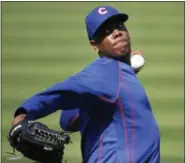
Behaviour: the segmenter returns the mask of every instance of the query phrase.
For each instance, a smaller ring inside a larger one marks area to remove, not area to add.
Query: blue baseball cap
[[[124,22],[127,21],[128,17],[128,15],[124,13],[120,13],[114,8],[110,6],[100,6],[95,8],[87,15],[87,16],[85,20],[87,33],[90,41],[91,40],[92,40],[95,34],[99,27],[109,19],[115,17],[119,19]]]

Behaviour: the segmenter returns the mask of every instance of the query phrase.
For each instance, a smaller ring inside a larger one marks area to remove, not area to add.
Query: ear
[[[94,40],[90,40],[90,44],[95,51],[98,52],[99,50]]]

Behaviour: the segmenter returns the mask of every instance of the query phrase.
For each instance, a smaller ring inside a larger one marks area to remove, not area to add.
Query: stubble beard
[[[122,62],[126,64],[131,65],[130,56],[131,58],[131,50],[130,49],[132,48],[128,47],[125,51],[124,49],[124,52],[120,52],[119,54],[111,54],[99,51],[100,52],[98,52],[100,57],[107,56],[105,57],[113,58],[115,60]]]
[[[121,62],[125,63],[129,65],[131,65],[130,56],[131,58],[131,48],[130,43],[126,48],[122,48],[125,50],[122,51],[120,50],[119,54],[112,55],[114,56],[112,58]]]

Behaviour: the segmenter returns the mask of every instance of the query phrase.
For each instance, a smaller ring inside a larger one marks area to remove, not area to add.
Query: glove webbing
[[[49,129],[46,127],[41,128],[40,126],[36,125],[35,127],[34,125],[34,130],[30,131],[32,130],[28,130],[30,135],[31,134],[32,134],[36,136],[36,138],[37,138],[47,143],[52,144],[58,145],[59,143],[59,145],[64,143],[65,144],[69,144],[70,140],[70,137],[66,134],[64,134],[68,132],[64,132],[58,133],[52,130],[53,132],[46,131]],[[31,125],[33,124],[29,124]],[[28,126],[30,127],[32,126]]]

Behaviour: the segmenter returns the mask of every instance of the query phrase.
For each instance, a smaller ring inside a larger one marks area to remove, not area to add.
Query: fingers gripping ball
[[[131,66],[134,70],[139,71],[141,70],[141,67],[142,69],[145,64],[145,59],[142,53],[137,51],[133,51],[135,52],[132,52],[131,59]]]
[[[64,149],[64,145],[69,143],[70,141],[70,136],[64,132],[60,132],[53,130],[49,128],[45,125],[39,122],[30,121],[24,120],[19,123],[12,128],[9,133],[8,139],[10,143],[11,146],[20,152],[26,157],[33,160],[43,163],[61,163],[63,159]]]

